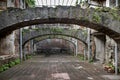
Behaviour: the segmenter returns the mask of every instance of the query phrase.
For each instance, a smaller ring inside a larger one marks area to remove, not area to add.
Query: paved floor
[[[116,80],[120,80],[120,79],[115,79],[111,78],[111,79],[109,77],[110,75],[104,71],[103,70],[102,68],[98,67],[97,67],[94,65],[87,63],[88,62],[79,61],[79,59],[75,57],[66,55],[62,56],[64,55],[53,55],[49,57],[39,56],[35,56],[31,59],[26,61],[21,64],[18,65],[4,72],[0,73],[0,80]]]

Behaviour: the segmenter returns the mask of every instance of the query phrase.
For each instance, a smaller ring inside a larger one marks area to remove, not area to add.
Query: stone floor
[[[48,57],[40,56],[35,56],[31,59],[24,62],[4,72],[0,73],[0,80],[120,80],[120,78],[119,76],[111,75],[107,73],[101,68],[86,62],[80,61],[79,60],[79,59],[73,56],[63,55],[52,55]]]

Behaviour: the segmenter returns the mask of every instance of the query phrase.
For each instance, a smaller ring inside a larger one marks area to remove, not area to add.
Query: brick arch
[[[68,30],[64,29],[58,32],[54,31],[53,31],[50,29],[43,30],[41,29],[38,31],[34,31],[26,33],[23,37],[23,46],[29,41],[38,37],[45,36],[49,35],[47,36],[55,35],[60,35],[74,38],[79,40],[85,44],[87,44],[87,34],[85,37],[84,32],[85,31],[79,30]]]
[[[119,25],[120,25],[119,11],[114,11],[114,13],[113,14],[111,9],[100,10],[92,9],[94,8],[83,9],[78,6],[72,7],[74,6],[58,6],[54,8],[50,7],[40,7],[24,9],[9,9],[5,11],[3,11],[0,15],[0,36],[3,37],[13,31],[13,30],[21,28],[26,26],[40,24],[50,24],[59,23],[70,24],[74,24],[83,26],[94,29],[100,32],[102,32],[106,34],[117,41],[118,40],[119,42],[120,36],[120,29]]]

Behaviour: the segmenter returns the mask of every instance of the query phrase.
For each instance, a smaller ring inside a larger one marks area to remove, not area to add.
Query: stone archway
[[[49,40],[52,40],[52,39],[59,39],[59,40],[62,40],[67,42],[66,44],[63,45],[68,47],[67,48],[69,48],[69,51],[68,52],[71,52],[69,54],[74,54],[75,55],[75,54],[78,54],[76,52],[77,47],[76,44],[71,40],[71,38],[66,37],[65,36],[63,37],[62,35],[61,37],[57,37],[57,36],[56,37],[48,37],[47,36],[40,39],[39,40],[36,40],[34,41],[33,47],[35,47],[35,44],[36,44],[42,41],[49,39]],[[67,43],[71,44],[71,45],[67,46]],[[61,47],[61,49],[65,47]],[[73,45],[71,46],[71,45]],[[62,44],[63,44],[63,43]]]
[[[24,47],[25,43],[32,39],[42,36],[51,35],[61,35],[75,38],[79,40],[85,44],[87,44],[86,40],[87,42],[87,37],[84,33],[84,31],[80,30],[69,30],[63,29],[56,31],[58,30],[53,30],[49,28],[50,29],[43,29],[45,30],[40,29],[39,31],[34,31],[26,33],[23,37],[23,45]]]
[[[117,9],[113,15],[112,11],[114,10],[108,8],[106,9],[92,9],[94,8],[84,9],[80,8],[80,6],[74,6],[76,7],[70,6],[58,6],[54,8],[48,7],[43,7],[37,8],[39,7],[34,8],[22,9],[15,9],[15,8],[4,11],[0,14],[0,23],[3,23],[1,24],[0,25],[0,36],[3,37],[13,31],[13,30],[21,28],[26,26],[38,24],[42,24],[59,23],[70,24],[74,24],[83,26],[91,28],[96,30],[100,32],[102,32],[106,34],[112,38],[117,41],[119,41],[120,37],[119,38],[120,34],[119,24],[120,26],[119,16],[115,16],[115,15],[119,15],[119,11]]]

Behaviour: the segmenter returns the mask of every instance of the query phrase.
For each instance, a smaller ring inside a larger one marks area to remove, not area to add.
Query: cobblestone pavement
[[[4,72],[0,73],[0,80],[120,80],[120,79],[112,79],[114,78],[109,79],[111,78],[107,77],[111,75],[107,73],[101,68],[86,62],[81,61],[77,58],[73,56],[65,55],[52,55],[48,57],[40,56],[35,56],[31,59],[24,62],[20,64],[15,66],[16,67],[11,68],[8,70]]]

